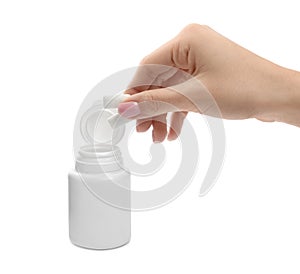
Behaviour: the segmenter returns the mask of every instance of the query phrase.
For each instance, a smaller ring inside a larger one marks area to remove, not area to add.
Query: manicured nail
[[[120,115],[126,118],[131,118],[136,116],[140,114],[141,112],[137,102],[126,102],[124,103],[120,103],[118,106],[118,111]]]
[[[167,140],[169,141],[173,141],[177,139],[179,137],[177,135],[171,134],[173,135],[168,135]]]
[[[155,131],[152,131],[152,139],[154,144],[157,144],[162,142],[164,140],[158,139],[155,135]]]

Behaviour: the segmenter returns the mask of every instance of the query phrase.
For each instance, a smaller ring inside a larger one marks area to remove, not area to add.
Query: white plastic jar
[[[81,131],[88,145],[81,146],[76,156],[75,169],[70,172],[68,177],[69,191],[69,234],[71,242],[77,246],[94,249],[109,249],[119,247],[126,244],[130,241],[131,222],[130,203],[130,191],[122,191],[122,189],[130,189],[130,173],[124,169],[120,149],[114,144],[110,142],[113,135],[113,143],[117,143],[122,137],[123,128],[119,128],[117,134],[112,134],[113,128],[109,133],[110,127],[107,123],[107,118],[114,114],[109,110],[102,109],[97,106],[93,106],[83,115],[81,123]],[[100,139],[101,142],[92,144],[91,140]],[[98,126],[94,125],[97,121]]]

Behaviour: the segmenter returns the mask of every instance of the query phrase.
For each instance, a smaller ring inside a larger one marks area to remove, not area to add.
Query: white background
[[[193,22],[206,24],[245,47],[266,58],[287,67],[300,70],[299,10],[297,1],[216,1],[212,0],[202,1],[62,1],[7,1],[1,0],[0,5],[0,112],[1,137],[0,244],[1,255],[0,273],[230,273],[299,273],[300,269],[300,199],[299,146],[300,128],[277,123],[268,124],[257,121],[225,121],[227,140],[226,161],[216,186],[206,197],[198,198],[198,192],[210,158],[210,142],[208,130],[201,116],[192,117],[199,136],[200,158],[199,169],[190,188],[174,202],[158,210],[132,214],[132,238],[129,245],[110,251],[93,251],[77,248],[70,243],[68,237],[67,174],[73,165],[72,134],[76,113],[82,100],[92,87],[105,77],[119,70],[136,65],[142,57],[174,36],[186,25]]]

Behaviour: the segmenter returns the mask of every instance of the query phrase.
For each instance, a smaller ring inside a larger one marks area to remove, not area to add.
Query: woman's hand
[[[143,59],[141,65],[155,64],[173,67],[185,72],[200,80],[215,100],[220,111],[222,118],[229,119],[239,119],[256,118],[263,121],[281,121],[300,126],[300,73],[280,67],[260,57],[238,45],[206,26],[191,24],[185,28],[173,39]],[[168,140],[175,140],[180,132],[186,114],[191,111],[213,116],[217,116],[205,102],[204,93],[199,90],[193,90],[190,79],[185,81],[183,76],[178,77],[172,73],[160,81],[161,84],[147,85],[138,85],[141,79],[149,77],[149,69],[140,69],[134,78],[131,87],[127,92],[133,95],[119,105],[119,113],[128,118],[138,119],[137,131],[142,132],[153,126],[153,142],[162,142],[168,134]],[[151,70],[151,76],[154,80],[161,75],[167,73],[161,71],[158,66],[157,70]],[[167,134],[166,117],[167,112],[173,112],[169,131]],[[192,101],[199,102],[204,102],[199,110]],[[158,104],[154,102],[164,102],[167,104]],[[171,87],[176,87],[177,92]]]

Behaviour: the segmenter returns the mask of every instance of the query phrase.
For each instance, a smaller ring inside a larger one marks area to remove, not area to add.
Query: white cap
[[[108,118],[108,122],[113,129],[115,129],[125,125],[127,123],[131,122],[132,120],[133,119],[128,119],[122,116],[118,113],[114,114]]]
[[[125,130],[125,126],[120,126],[116,128],[112,128],[112,127],[108,121],[109,118],[117,113],[116,110],[108,109],[104,109],[101,104],[95,104],[84,113],[81,119],[80,124],[80,130],[82,136],[88,144],[109,144],[114,145],[120,142],[124,134]]]

